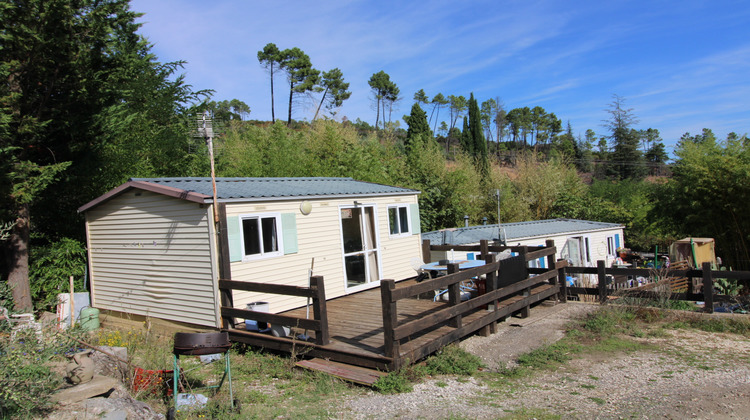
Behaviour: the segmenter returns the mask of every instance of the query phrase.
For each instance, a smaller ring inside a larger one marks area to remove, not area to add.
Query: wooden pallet
[[[387,375],[387,373],[371,369],[346,364],[318,358],[304,360],[296,363],[296,366],[312,370],[323,372],[347,381],[367,386],[371,386],[380,378]]]

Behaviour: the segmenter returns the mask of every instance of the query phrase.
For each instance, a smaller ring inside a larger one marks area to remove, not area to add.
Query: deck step
[[[359,384],[368,386],[372,386],[379,378],[387,375],[387,373],[371,369],[342,363],[319,358],[304,360],[296,363],[296,366],[326,373],[344,380]]]

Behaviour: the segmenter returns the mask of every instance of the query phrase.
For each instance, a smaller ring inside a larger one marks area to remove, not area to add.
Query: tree
[[[671,196],[675,198],[667,206],[669,216],[678,230],[677,234],[715,238],[717,246],[717,255],[721,256],[725,264],[735,269],[746,270],[750,268],[750,238],[747,234],[750,230],[750,218],[746,217],[748,200],[750,202],[750,145],[746,136],[741,138],[729,138],[724,141],[691,141],[681,142],[675,150],[677,160],[672,166]]]
[[[288,119],[287,124],[291,125],[294,97],[295,94],[301,94],[312,91],[317,84],[320,76],[320,71],[313,68],[309,57],[300,49],[296,47],[291,49],[287,49],[281,52],[281,68],[286,72],[290,88],[288,114]]]
[[[388,121],[389,127],[391,124],[391,118],[394,106],[401,99],[399,96],[400,90],[394,82],[389,82],[387,86],[387,90],[384,97],[382,101],[383,107],[383,114],[385,120],[385,108],[388,107]],[[398,125],[398,122],[395,124]]]
[[[467,108],[467,102],[465,97],[461,95],[459,96],[449,95],[448,99],[449,103],[450,117],[450,128],[453,129],[459,117],[463,116]]]
[[[488,155],[488,151],[483,132],[481,118],[481,113],[477,101],[472,92],[468,101],[468,118],[464,118],[464,130],[462,134],[462,146],[468,155],[473,157],[474,163],[481,175],[486,176],[489,170]]]
[[[314,121],[316,119],[321,107],[325,103],[327,109],[331,110],[342,106],[344,100],[348,100],[352,93],[348,91],[349,83],[344,83],[343,74],[340,69],[335,68],[327,72],[323,72],[319,89],[322,89],[323,93],[322,97],[313,119]]]
[[[101,158],[117,140],[112,135],[126,130],[148,135],[136,125],[145,114],[154,120],[161,116],[166,122],[180,110],[180,105],[168,99],[183,95],[188,90],[179,77],[175,82],[164,79],[181,64],[160,64],[155,62],[147,41],[135,33],[140,25],[134,22],[139,15],[131,11],[127,0],[51,0],[11,1],[3,2],[0,26],[3,42],[0,52],[0,72],[4,81],[0,86],[0,196],[0,219],[13,221],[14,228],[4,249],[6,270],[17,310],[28,310],[32,307],[29,292],[29,252],[32,214],[36,214],[34,226],[35,233],[43,233],[47,230],[79,230],[80,220],[75,215],[75,208],[110,187],[91,180],[108,179],[109,167]],[[39,223],[42,214],[55,223]]]
[[[380,116],[381,105],[389,94],[392,83],[388,74],[381,70],[378,72],[373,74],[369,80],[368,83],[372,90],[372,93],[376,101],[376,120],[375,127],[378,127]],[[383,113],[384,118],[385,120],[385,115]]]
[[[493,138],[492,129],[492,125],[493,121],[497,114],[498,110],[498,104],[495,99],[491,98],[481,103],[481,120],[486,132],[485,134],[488,142]]]
[[[424,141],[432,139],[432,133],[429,126],[426,113],[420,106],[418,102],[415,102],[412,107],[410,115],[403,117],[408,127],[408,128],[405,140],[405,145],[407,149],[410,149],[412,144],[419,141]]]
[[[250,113],[250,107],[245,103],[237,99],[231,99],[233,100],[209,101],[197,109],[202,110],[207,110],[212,112],[215,119],[222,121],[238,120],[242,120],[244,116]]]
[[[428,97],[424,90],[425,89],[421,89],[415,93],[413,98],[416,103],[426,105],[430,102]]]
[[[606,111],[610,116],[609,120],[604,120],[604,126],[611,131],[610,139],[614,142],[614,149],[611,155],[611,162],[606,173],[618,179],[635,179],[642,178],[645,174],[645,167],[642,153],[638,148],[640,141],[640,132],[630,127],[638,122],[637,118],[633,115],[632,108],[624,108],[624,98],[615,94]]]
[[[262,66],[268,70],[270,75],[271,99],[272,122],[275,122],[274,97],[274,73],[281,65],[282,58],[281,52],[274,43],[268,43],[263,49],[257,53],[258,60]]]
[[[440,109],[449,103],[442,93],[437,93],[433,98],[431,102],[433,104],[433,108],[432,112],[430,116],[430,123],[432,120],[433,115],[437,110],[437,114],[435,116],[435,127],[437,127],[437,123],[439,118],[439,113]]]

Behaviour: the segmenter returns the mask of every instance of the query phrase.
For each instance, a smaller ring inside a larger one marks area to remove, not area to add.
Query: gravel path
[[[550,415],[584,419],[655,418],[750,419],[750,340],[731,335],[713,334],[690,330],[667,330],[667,337],[640,339],[643,343],[653,344],[657,350],[574,359],[555,371],[536,375],[532,378],[519,381],[513,386],[492,383],[498,379],[490,375],[458,380],[451,377],[433,378],[415,386],[413,392],[396,395],[381,395],[374,393],[342,403],[341,417],[358,419],[381,418],[497,418],[512,415],[522,418]],[[524,320],[513,319],[503,324],[498,332],[490,337],[473,337],[461,343],[464,348],[480,356],[491,370],[510,363],[518,355],[562,337],[562,329],[569,319],[592,310],[588,305],[568,304],[532,310],[532,317]]]

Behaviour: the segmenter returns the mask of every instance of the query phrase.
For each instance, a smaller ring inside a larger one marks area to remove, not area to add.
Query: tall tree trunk
[[[317,108],[316,112],[312,120],[313,121],[315,121],[316,120],[319,113],[321,107],[324,102],[328,89],[328,87],[326,87],[318,107]]]
[[[271,122],[274,123],[276,122],[276,115],[274,114],[273,97],[273,62],[271,62]]]
[[[378,128],[380,111],[380,104],[381,100],[380,96],[377,97],[376,110],[376,122],[375,127],[377,131]]]
[[[288,120],[287,125],[289,126],[291,125],[292,117],[292,103],[294,90],[294,86],[293,82],[290,82],[289,107],[288,105]]]
[[[436,105],[437,110],[437,114],[435,118],[436,123],[435,121],[433,132],[437,135],[437,131],[436,129],[439,118],[439,114],[440,106],[438,105]],[[434,110],[433,111],[434,113]]]
[[[30,234],[29,204],[19,204],[17,208],[17,220],[7,244],[7,260],[9,272],[7,282],[11,289],[16,311],[29,312],[33,309],[29,281],[29,254],[28,250]]]

